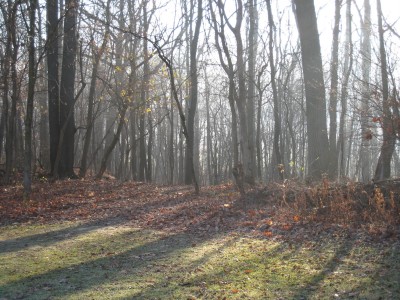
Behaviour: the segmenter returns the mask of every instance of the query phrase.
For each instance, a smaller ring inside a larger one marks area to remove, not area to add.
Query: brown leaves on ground
[[[243,199],[231,184],[203,188],[200,195],[195,195],[191,186],[160,186],[137,182],[122,183],[115,180],[69,180],[50,183],[40,182],[34,183],[31,201],[22,201],[23,190],[21,186],[12,186],[0,187],[0,224],[31,222],[45,223],[66,220],[77,220],[99,222],[114,222],[139,227],[175,232],[187,232],[205,235],[234,231],[266,238],[302,238],[312,235],[335,231],[345,231],[350,228],[365,228],[370,234],[387,237],[397,236],[400,217],[399,212],[399,197],[400,185],[397,181],[387,182],[383,184],[367,185],[354,184],[340,185],[325,182],[313,187],[305,186],[292,182],[271,185],[266,188],[254,188]]]

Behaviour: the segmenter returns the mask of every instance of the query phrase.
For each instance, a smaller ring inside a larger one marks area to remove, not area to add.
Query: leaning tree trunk
[[[107,168],[107,163],[109,159],[111,154],[115,147],[119,139],[122,130],[125,123],[125,115],[127,110],[127,106],[128,105],[124,104],[122,109],[119,113],[119,122],[116,133],[114,134],[113,138],[110,143],[106,149],[102,159],[100,168],[96,176],[96,179],[101,179],[104,173]]]
[[[327,130],[326,107],[325,91],[318,29],[314,4],[314,0],[293,0],[294,8],[300,39],[302,57],[303,73],[305,89],[306,103],[307,134],[308,138],[308,149],[307,153],[308,163],[308,175],[312,178],[318,178],[324,173],[328,172],[328,158],[329,148]]]

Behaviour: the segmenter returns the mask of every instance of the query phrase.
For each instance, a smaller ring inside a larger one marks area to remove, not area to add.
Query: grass
[[[120,224],[73,222],[69,221],[44,225],[30,224],[11,225],[0,227],[0,299],[400,299],[400,250],[398,242],[377,243],[343,235],[329,235],[293,241],[270,238],[262,238],[236,232],[215,234],[206,238],[184,233],[173,234],[160,231],[139,229]]]

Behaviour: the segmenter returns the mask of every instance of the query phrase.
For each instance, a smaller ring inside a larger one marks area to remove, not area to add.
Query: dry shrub
[[[263,191],[263,195],[268,197],[268,202],[275,202],[281,213],[288,213],[302,216],[303,220],[334,223],[345,225],[354,225],[358,227],[368,224],[383,224],[386,226],[396,226],[400,224],[399,201],[400,203],[400,180],[391,180],[369,184],[365,184],[351,181],[344,183],[330,182],[326,176],[321,181],[313,185],[306,185],[297,181],[286,181],[282,184],[275,183],[270,185]]]

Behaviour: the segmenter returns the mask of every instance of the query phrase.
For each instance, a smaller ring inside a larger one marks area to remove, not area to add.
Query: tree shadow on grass
[[[50,297],[56,297],[71,296],[95,289],[100,289],[115,282],[123,281],[130,274],[138,274],[138,279],[142,276],[139,272],[145,272],[146,264],[159,261],[171,254],[193,247],[193,243],[201,243],[215,237],[219,232],[210,232],[197,236],[190,233],[193,227],[205,227],[209,221],[208,217],[215,218],[215,213],[206,216],[194,225],[180,227],[182,232],[167,234],[165,233],[155,240],[147,241],[143,244],[129,246],[130,238],[122,239],[121,243],[128,244],[121,253],[114,254],[113,252],[101,253],[99,258],[98,253],[78,264],[61,264],[63,267],[55,267],[42,273],[24,277],[0,286],[0,296],[12,299],[46,299]],[[5,254],[25,250],[34,245],[43,247],[44,251],[49,246],[62,242],[72,241],[81,235],[85,235],[93,231],[110,226],[116,226],[124,224],[130,219],[128,215],[99,220],[97,220],[54,231],[2,241],[0,245],[0,252]],[[179,204],[173,211],[168,212],[171,218],[179,217],[187,209],[186,205],[182,206],[184,196],[167,198],[164,203]],[[145,206],[147,211],[160,209],[160,204]],[[157,219],[148,224],[150,229],[156,227]],[[145,232],[145,228],[137,232],[139,239]],[[67,250],[64,256],[68,256]],[[187,221],[185,216],[181,217]],[[146,256],[150,253],[150,257]]]
[[[304,286],[295,288],[294,290],[293,299],[308,299],[317,292],[315,291],[321,289],[321,283],[336,271],[337,271],[340,266],[343,259],[349,256],[354,246],[354,240],[346,238],[337,241],[338,244],[332,257],[324,262],[321,262],[320,269],[321,271],[314,275],[309,279],[307,280],[307,284]],[[319,252],[323,253],[331,249],[321,248]],[[334,297],[333,293],[330,297]]]
[[[0,241],[0,253],[8,253],[21,250],[26,249],[33,246],[37,246],[46,247],[52,244],[56,243],[89,233],[89,232],[100,228],[106,226],[114,226],[122,224],[124,220],[117,218],[108,218],[110,219],[96,220],[82,223],[61,229],[47,231],[42,233],[25,236],[23,237],[7,239],[7,240]]]
[[[33,245],[47,247],[58,242],[67,241],[79,236],[110,225],[121,225],[128,221],[135,228],[139,226],[151,229],[166,230],[172,234],[161,236],[138,245],[126,246],[123,251],[116,254],[112,252],[97,254],[83,262],[46,271],[44,273],[26,277],[0,286],[0,296],[15,299],[45,299],[53,297],[76,297],[86,292],[98,290],[98,298],[103,295],[101,291],[114,284],[119,287],[126,280],[139,284],[130,291],[127,285],[121,287],[126,289],[126,299],[153,299],[157,291],[173,293],[177,289],[191,286],[169,286],[168,268],[163,265],[166,258],[170,257],[183,268],[192,266],[186,265],[175,255],[193,246],[193,240],[197,243],[208,241],[223,233],[225,234],[239,225],[242,220],[238,211],[230,212],[231,208],[224,208],[225,200],[217,194],[215,201],[217,206],[223,208],[218,210],[212,209],[199,197],[185,194],[184,190],[179,190],[182,195],[169,190],[159,193],[154,192],[144,200],[139,197],[141,193],[147,192],[147,187],[143,186],[143,192],[135,185],[136,189],[126,193],[116,200],[96,200],[98,207],[107,212],[108,218],[100,218],[72,227],[41,234],[0,242],[0,253],[8,253],[25,249]],[[320,271],[300,287],[286,285],[295,299],[312,297],[315,293],[313,288],[321,285],[325,278],[337,270],[341,260],[349,254],[354,245],[349,239],[345,238],[340,243],[329,260],[324,260]],[[305,241],[291,243],[295,247],[280,258],[289,259],[304,246]],[[287,249],[282,246],[267,254],[277,256]],[[213,254],[193,262],[193,266],[205,263]],[[136,236],[146,235],[146,230],[141,229]],[[93,215],[105,216],[96,211],[93,207]],[[159,272],[153,268],[154,264],[159,264]],[[214,276],[225,276],[221,272]],[[90,201],[81,205],[91,205]],[[127,236],[126,243],[131,243]]]
[[[59,268],[47,271],[41,274],[26,277],[0,286],[0,293],[2,297],[13,299],[44,299],[62,297],[75,294],[126,278],[128,273],[136,272],[147,265],[151,258],[163,257],[173,252],[190,246],[190,241],[185,235],[180,234],[170,236],[166,238],[161,238],[139,246],[133,245],[130,249],[118,254],[107,253],[101,254],[101,257],[94,257],[89,260],[80,263]],[[97,295],[101,296],[101,292]]]

